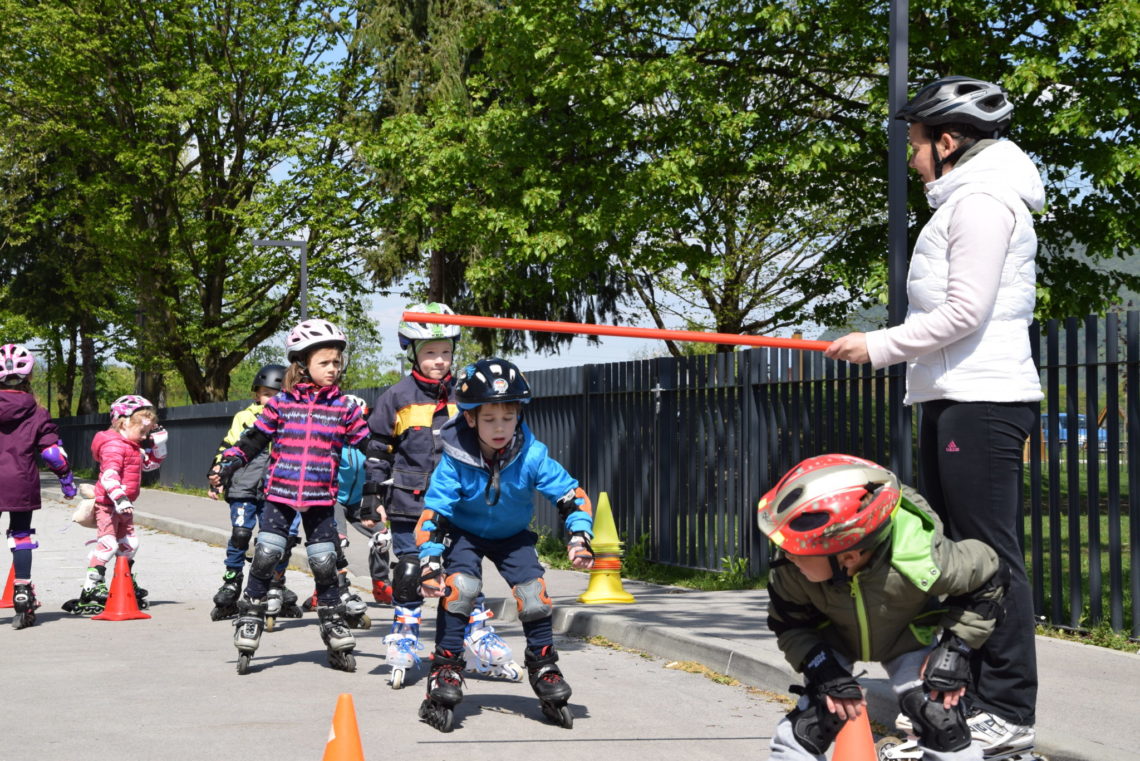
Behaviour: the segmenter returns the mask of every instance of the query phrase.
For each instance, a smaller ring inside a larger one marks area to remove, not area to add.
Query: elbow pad
[[[58,441],[41,450],[41,456],[52,472],[58,475],[65,473],[69,470],[69,463],[67,454],[62,445]]]
[[[1003,600],[1011,582],[1011,572],[1009,566],[999,558],[997,571],[982,586],[967,594],[949,597],[946,602],[950,605],[961,608],[974,614],[987,621],[993,620],[999,623],[1004,619],[1005,608]]]
[[[168,432],[163,428],[159,427],[152,432],[150,438],[150,443],[151,455],[154,460],[160,463],[167,458],[167,450]]]

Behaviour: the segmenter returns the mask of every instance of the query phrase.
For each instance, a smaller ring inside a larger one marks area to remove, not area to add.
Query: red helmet
[[[792,555],[831,556],[848,550],[872,548],[885,538],[892,514],[900,499],[900,488],[897,477],[890,471],[870,461],[844,454],[828,454],[806,459],[790,470],[757,504],[757,525],[779,548]]]

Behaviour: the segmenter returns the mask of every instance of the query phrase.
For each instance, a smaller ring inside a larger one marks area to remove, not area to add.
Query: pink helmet
[[[24,346],[17,344],[7,344],[0,347],[0,383],[7,385],[15,385],[20,383],[30,376],[34,368],[35,362],[34,355]]]
[[[115,400],[111,406],[111,419],[113,421],[119,418],[128,418],[136,411],[143,408],[153,408],[153,405],[144,397],[137,395],[124,395]]]
[[[312,349],[330,347],[346,350],[348,342],[347,337],[341,329],[331,322],[321,319],[311,319],[300,323],[291,330],[286,341],[287,358],[291,362],[300,361],[304,355]]]

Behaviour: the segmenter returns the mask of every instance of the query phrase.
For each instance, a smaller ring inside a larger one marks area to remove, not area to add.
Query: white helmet
[[[32,373],[35,363],[34,355],[25,347],[19,344],[7,344],[0,347],[0,383],[7,385],[17,385],[27,379]]]
[[[299,361],[310,351],[316,348],[336,348],[343,351],[347,348],[348,340],[343,331],[333,323],[322,319],[311,319],[300,323],[291,330],[286,341],[287,358],[290,362]]]
[[[410,361],[415,363],[419,344],[429,341],[438,340],[448,340],[452,342],[453,350],[461,335],[460,326],[435,323],[401,321],[398,327],[398,336],[401,349],[405,350]],[[405,310],[410,312],[453,315],[454,313],[447,305],[437,302],[412,304]]]

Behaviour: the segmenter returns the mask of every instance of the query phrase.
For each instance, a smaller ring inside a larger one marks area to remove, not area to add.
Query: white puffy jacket
[[[1028,330],[1035,306],[1035,260],[1037,241],[1030,212],[1043,209],[1044,191],[1039,172],[1030,159],[1011,141],[998,141],[926,186],[927,199],[936,212],[918,235],[910,264],[907,287],[909,307],[904,325],[867,334],[868,349],[874,367],[907,360],[907,404],[942,399],[961,401],[1027,402],[1042,400],[1039,375],[1031,357]],[[987,199],[972,199],[969,206],[984,213],[987,206],[1008,221],[1010,215],[988,199],[996,199],[1013,213],[1013,223],[999,272],[997,265],[1000,250],[976,269],[999,282],[968,284],[962,290],[969,296],[983,294],[981,303],[949,304],[947,298],[952,255],[957,258],[958,278],[969,279],[973,270],[962,257],[979,256],[977,251],[951,250],[952,225],[976,235],[986,231],[969,226],[975,217],[954,219],[955,212],[963,200],[982,193]]]

